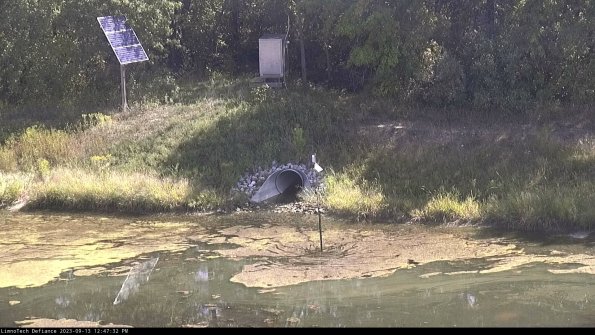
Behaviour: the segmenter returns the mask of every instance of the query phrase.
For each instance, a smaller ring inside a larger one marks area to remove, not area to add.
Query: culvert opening
[[[279,193],[279,194],[290,195],[295,195],[300,190],[304,187],[304,179],[298,171],[290,169],[282,170],[277,176],[275,180],[275,185]]]
[[[298,170],[288,168],[276,172],[270,175],[256,193],[252,196],[251,201],[256,203],[275,198],[276,202],[287,202],[294,201],[298,192],[309,185],[306,175],[302,172]]]

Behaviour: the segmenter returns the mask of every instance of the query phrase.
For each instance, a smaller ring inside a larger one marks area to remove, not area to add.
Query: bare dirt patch
[[[341,229],[327,228],[324,232],[324,252],[320,253],[318,231],[312,227],[268,226],[261,227],[232,227],[221,230],[220,234],[227,237],[226,242],[236,244],[239,248],[217,251],[225,257],[238,258],[250,257],[260,259],[257,263],[245,266],[242,272],[234,276],[231,280],[252,287],[275,287],[295,284],[307,281],[375,277],[389,275],[397,269],[410,267],[414,264],[425,263],[433,261],[508,255],[519,252],[514,245],[500,245],[462,239],[450,234],[423,232],[388,232],[377,229]],[[213,241],[221,241],[220,236],[212,236]]]
[[[320,253],[318,232],[314,226],[265,225],[260,227],[243,227],[239,226],[222,229],[216,234],[206,236],[209,243],[234,243],[238,248],[216,251],[226,258],[255,258],[257,262],[245,266],[241,272],[231,278],[231,281],[241,283],[249,287],[271,288],[296,284],[311,281],[362,278],[387,276],[398,270],[421,264],[438,261],[451,261],[475,259],[485,259],[492,265],[486,268],[465,271],[471,273],[487,273],[505,271],[533,263],[542,263],[554,265],[575,264],[577,269],[559,270],[552,268],[549,272],[556,273],[581,272],[595,274],[595,256],[583,254],[562,254],[540,255],[528,254],[516,245],[499,239],[474,239],[459,235],[436,231],[421,226],[405,225],[391,229],[379,229],[373,226],[361,226],[357,228],[327,227],[324,232],[324,252]],[[441,273],[430,273],[426,278]]]

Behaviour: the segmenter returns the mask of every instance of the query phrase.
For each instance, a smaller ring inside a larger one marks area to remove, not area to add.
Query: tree
[[[17,0],[2,3],[4,18],[0,24],[0,34],[3,46],[0,51],[0,100],[19,105],[31,104],[42,105],[71,104],[85,92],[91,97],[97,97],[96,90],[105,91],[106,73],[112,66],[116,67],[115,58],[97,23],[96,17],[101,16],[122,14],[126,15],[149,54],[152,63],[160,63],[166,56],[171,30],[169,25],[174,11],[180,3],[173,0],[147,3],[140,0],[119,1],[77,0]]]
[[[359,71],[362,76],[362,82],[370,82],[375,91],[384,95],[396,95],[404,98],[408,98],[419,82],[418,75],[424,72],[423,53],[430,45],[430,36],[433,30],[434,22],[424,1],[404,0],[391,2],[383,1],[359,0],[354,2],[341,19],[338,26],[338,30],[341,35],[348,37],[352,46],[347,65]]]

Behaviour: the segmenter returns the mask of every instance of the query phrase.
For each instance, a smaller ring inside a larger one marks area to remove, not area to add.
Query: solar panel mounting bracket
[[[125,65],[133,63],[146,61],[149,59],[134,31],[128,24],[124,15],[114,16],[96,17],[120,65],[121,88],[122,94],[122,109],[124,112],[127,108],[125,72]]]

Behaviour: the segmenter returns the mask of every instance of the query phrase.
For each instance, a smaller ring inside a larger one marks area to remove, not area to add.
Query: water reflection
[[[195,273],[195,278],[196,282],[208,282],[209,278],[209,273],[208,266],[204,264],[201,264],[198,269]]]
[[[470,308],[476,308],[477,306],[477,299],[475,295],[471,293],[467,292],[461,294],[467,304]]]
[[[299,327],[452,326],[503,326],[592,325],[595,306],[591,302],[595,294],[589,275],[554,275],[547,272],[545,266],[526,269],[523,275],[507,272],[474,276],[465,275],[452,276],[440,275],[421,280],[420,275],[436,268],[446,271],[453,264],[443,263],[403,271],[385,278],[313,282],[263,291],[228,281],[248,262],[223,259],[200,260],[189,251],[184,254],[167,254],[144,261],[132,267],[123,284],[121,278],[102,275],[75,278],[69,281],[57,281],[43,287],[24,289],[0,289],[0,297],[12,292],[11,300],[21,300],[20,304],[8,307],[0,306],[0,326],[10,326],[15,321],[41,315],[49,318],[97,321],[152,327],[166,326],[221,327],[251,326],[264,327]],[[119,290],[118,297],[113,301],[113,292]]]
[[[200,246],[177,252],[161,252],[160,257],[145,258],[133,267],[130,259],[103,266],[100,273],[66,270],[57,280],[40,287],[20,288],[0,288],[0,326],[15,326],[15,322],[34,317],[81,320],[149,327],[209,326],[214,327],[311,327],[477,326],[595,326],[595,313],[593,276],[588,274],[553,274],[547,271],[552,267],[536,262],[509,271],[481,274],[468,271],[486,268],[493,262],[485,259],[428,263],[381,278],[317,281],[272,289],[250,288],[229,280],[244,269],[246,265],[270,261],[266,256],[244,259],[212,258],[221,244],[202,245],[196,242]],[[572,244],[562,251],[593,254],[588,245]],[[531,249],[538,254],[550,254],[551,244],[545,247],[534,245]]]
[[[113,303],[115,305],[116,305],[128,299],[130,295],[132,295],[138,292],[141,284],[145,283],[149,280],[151,272],[152,272],[160,257],[156,257],[147,261],[139,263],[132,267],[127,276]]]
[[[58,296],[60,297],[55,298],[55,301],[56,305],[57,305],[64,308],[69,306],[70,304],[70,300],[68,297],[62,296]]]

